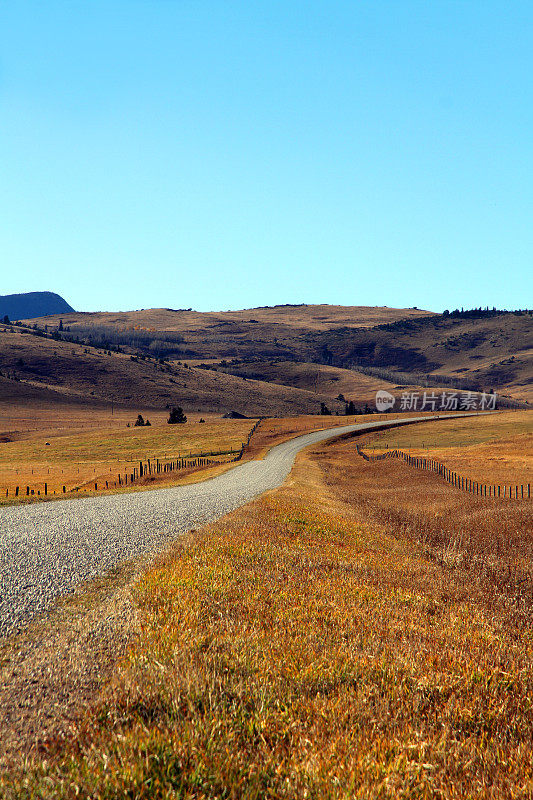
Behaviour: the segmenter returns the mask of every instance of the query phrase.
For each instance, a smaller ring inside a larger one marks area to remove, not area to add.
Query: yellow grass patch
[[[174,459],[194,454],[225,450],[238,450],[246,439],[254,421],[246,420],[220,420],[203,423],[169,425],[165,423],[148,427],[112,428],[73,435],[51,437],[47,439],[39,437],[0,444],[0,490],[5,500],[5,491],[9,488],[11,496],[16,485],[24,488],[29,485],[36,490],[44,491],[44,482],[48,484],[48,493],[61,492],[64,484],[69,491],[75,487],[94,486],[94,482],[116,481],[118,474],[129,472],[142,460],[152,459]]]
[[[429,425],[418,425],[374,434],[367,440],[377,454],[386,448],[410,451],[412,455],[433,458],[443,463],[452,470],[482,483],[515,485],[533,483],[533,411],[508,411],[487,416],[444,421]]]

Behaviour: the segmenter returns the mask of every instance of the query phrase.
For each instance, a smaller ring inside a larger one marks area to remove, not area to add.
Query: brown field
[[[133,424],[139,412],[153,423],[164,423],[168,417],[168,410],[159,410],[143,406],[130,409],[105,403],[86,403],[69,400],[55,394],[52,398],[36,390],[34,395],[0,400],[0,453],[2,444],[36,436],[46,438],[103,429],[124,429],[128,423]],[[199,412],[187,416],[193,421],[197,421],[202,416]],[[220,415],[204,414],[205,419],[220,419]],[[13,384],[19,388],[21,384]]]
[[[94,492],[95,481],[101,491],[107,479],[114,492],[118,474],[130,473],[140,460],[169,460],[216,451],[239,450],[255,420],[225,420],[211,416],[202,425],[198,421],[199,415],[194,415],[185,425],[167,425],[167,414],[150,415],[151,427],[126,427],[126,422],[134,423],[135,415],[122,409],[112,417],[109,409],[102,410],[73,406],[58,419],[58,409],[53,407],[43,408],[34,416],[17,408],[18,418],[9,422],[18,427],[14,441],[0,443],[0,502],[12,502],[15,487],[19,485],[21,493],[19,500],[25,502],[24,488],[29,485],[34,491],[42,496],[46,482],[49,495],[61,495],[63,486],[70,492],[77,490]],[[262,422],[245,454],[245,458],[263,456],[270,447],[298,434],[353,422],[355,417],[313,416],[267,419]],[[147,478],[133,484],[136,489],[175,485],[191,478],[190,469]],[[221,471],[216,466],[194,470],[194,480],[204,479]],[[226,461],[232,456],[217,456],[215,460]]]
[[[454,380],[474,381],[487,391],[494,388],[498,393],[533,402],[533,318],[531,314],[505,314],[486,319],[465,319],[436,317],[399,323],[392,329],[358,329],[321,332],[307,342],[310,353],[321,353],[326,347],[333,363],[342,366],[360,365],[383,367],[389,366],[408,373],[430,374],[435,380],[444,375]]]
[[[149,427],[111,428],[68,435],[57,435],[48,439],[38,436],[0,445],[0,499],[6,500],[6,488],[11,499],[15,486],[30,487],[43,494],[46,481],[49,494],[60,494],[64,485],[69,492],[75,489],[94,489],[95,481],[101,486],[107,479],[112,487],[118,476],[131,471],[140,461],[172,459],[222,450],[238,450],[248,434],[254,422],[249,420],[216,420],[203,424],[187,422],[183,425],[153,424]]]
[[[374,434],[367,441],[378,452],[382,452],[385,447],[410,451],[413,456],[425,456],[441,462],[461,475],[483,483],[504,485],[533,484],[533,411],[510,411],[477,418],[473,424],[471,418],[444,421],[434,427],[428,424]]]
[[[136,415],[119,408],[112,416],[110,410],[72,405],[51,407],[16,407],[15,417],[6,417],[5,422],[11,426],[0,442],[0,503],[32,502],[43,497],[46,483],[47,497],[63,496],[63,485],[67,492],[95,492],[95,482],[98,492],[125,491],[175,485],[209,478],[230,466],[232,454],[212,456],[221,466],[205,466],[147,477],[119,489],[118,475],[130,474],[139,461],[170,460],[221,451],[238,451],[256,420],[225,420],[207,414],[205,423],[199,423],[200,414],[192,415],[185,425],[169,426],[166,421],[169,414],[147,411],[144,416],[152,423],[150,427],[133,427]],[[370,414],[353,416],[306,416],[266,419],[262,421],[244,455],[245,459],[263,457],[271,447],[303,433],[359,422],[390,419],[391,415]],[[28,485],[33,492],[28,498],[25,491]],[[17,486],[19,490],[18,498],[13,497]],[[419,416],[432,416],[428,411]],[[3,420],[0,405],[0,425]],[[398,413],[395,417],[411,415]]]
[[[87,326],[100,326],[104,329],[126,332],[131,336],[161,332],[177,335],[182,339],[176,346],[175,359],[208,361],[214,359],[267,359],[286,360],[295,356],[300,360],[308,350],[305,343],[309,336],[318,336],[331,330],[339,330],[347,326],[351,329],[362,329],[400,319],[426,316],[431,313],[414,309],[392,309],[381,307],[351,307],[319,305],[315,306],[279,306],[270,308],[223,312],[200,312],[183,310],[155,309],[116,313],[79,313],[46,317],[27,321],[36,324],[42,329],[47,325],[49,330],[57,328],[61,320],[72,333],[87,330]],[[308,410],[301,408],[297,414]]]
[[[303,416],[287,418],[274,418],[263,420],[253,437],[248,454],[255,458],[261,457],[273,446],[296,436],[312,431],[365,422],[378,422],[412,416],[411,414],[400,413],[396,414],[359,414],[355,416]],[[416,416],[435,416],[430,412],[421,412]]]
[[[532,678],[533,529],[531,505],[470,497],[431,476],[394,462],[368,464],[356,455],[353,438],[303,453],[285,486],[232,513],[177,547],[125,591],[101,590],[100,606],[85,609],[82,598],[64,606],[55,623],[56,669],[45,669],[31,692],[40,726],[12,712],[19,689],[33,678],[40,658],[50,657],[50,634],[33,635],[32,657],[26,664],[16,647],[4,653],[2,672],[11,679],[0,706],[12,723],[4,729],[4,770],[0,783],[6,797],[167,798],[171,797],[308,798],[525,798],[533,795]],[[90,665],[78,646],[75,661],[68,655],[81,628],[86,642],[93,631],[103,631],[104,646],[91,651]],[[116,649],[112,649],[104,618],[117,625]],[[99,695],[94,695],[95,675],[106,676]]]

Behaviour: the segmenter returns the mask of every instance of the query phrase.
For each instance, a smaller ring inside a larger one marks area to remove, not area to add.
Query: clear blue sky
[[[80,311],[158,307],[224,309],[297,302],[408,306],[440,310],[462,306],[532,307],[533,299],[533,2],[366,0],[328,1],[150,0],[33,1],[2,0],[0,7],[0,293],[50,289],[61,294]]]

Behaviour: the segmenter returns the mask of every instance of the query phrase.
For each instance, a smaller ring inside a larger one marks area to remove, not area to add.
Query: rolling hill
[[[155,358],[112,351],[35,335],[30,331],[22,332],[16,327],[0,329],[0,398],[11,403],[36,402],[41,391],[43,402],[57,401],[96,404],[109,403],[134,409],[165,409],[179,404],[189,411],[219,414],[234,411],[250,416],[265,415],[288,415],[318,413],[322,401],[334,411],[344,410],[344,401],[334,400],[334,395],[324,387],[308,389],[228,374],[221,370],[204,369],[177,362],[161,362]],[[369,399],[382,382],[363,376],[362,381]]]
[[[465,315],[436,315],[423,318],[399,321],[369,329],[352,329],[332,330],[309,336],[304,349],[311,359],[346,368],[382,368],[407,373],[408,382],[417,383],[429,376],[434,384],[444,377],[459,387],[487,390],[491,388],[519,399],[533,401],[533,312],[495,313],[489,316],[471,316]]]
[[[130,407],[162,409],[178,404],[191,411],[222,413],[232,410],[251,416],[317,413],[324,402],[335,412],[343,412],[345,398],[361,406],[371,401],[378,387],[398,392],[407,386],[425,385],[493,390],[523,400],[533,400],[533,329],[531,312],[469,312],[440,315],[421,310],[331,306],[284,306],[225,312],[197,312],[190,310],[155,309],[118,313],[68,313],[27,320],[24,326],[0,328],[0,372],[29,386],[96,403],[114,402]]]

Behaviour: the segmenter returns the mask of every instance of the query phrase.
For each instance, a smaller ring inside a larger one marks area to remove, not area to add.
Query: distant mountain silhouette
[[[7,315],[11,321],[40,317],[52,314],[58,314],[72,312],[75,310],[60,296],[52,292],[33,292],[0,296],[0,321]]]

